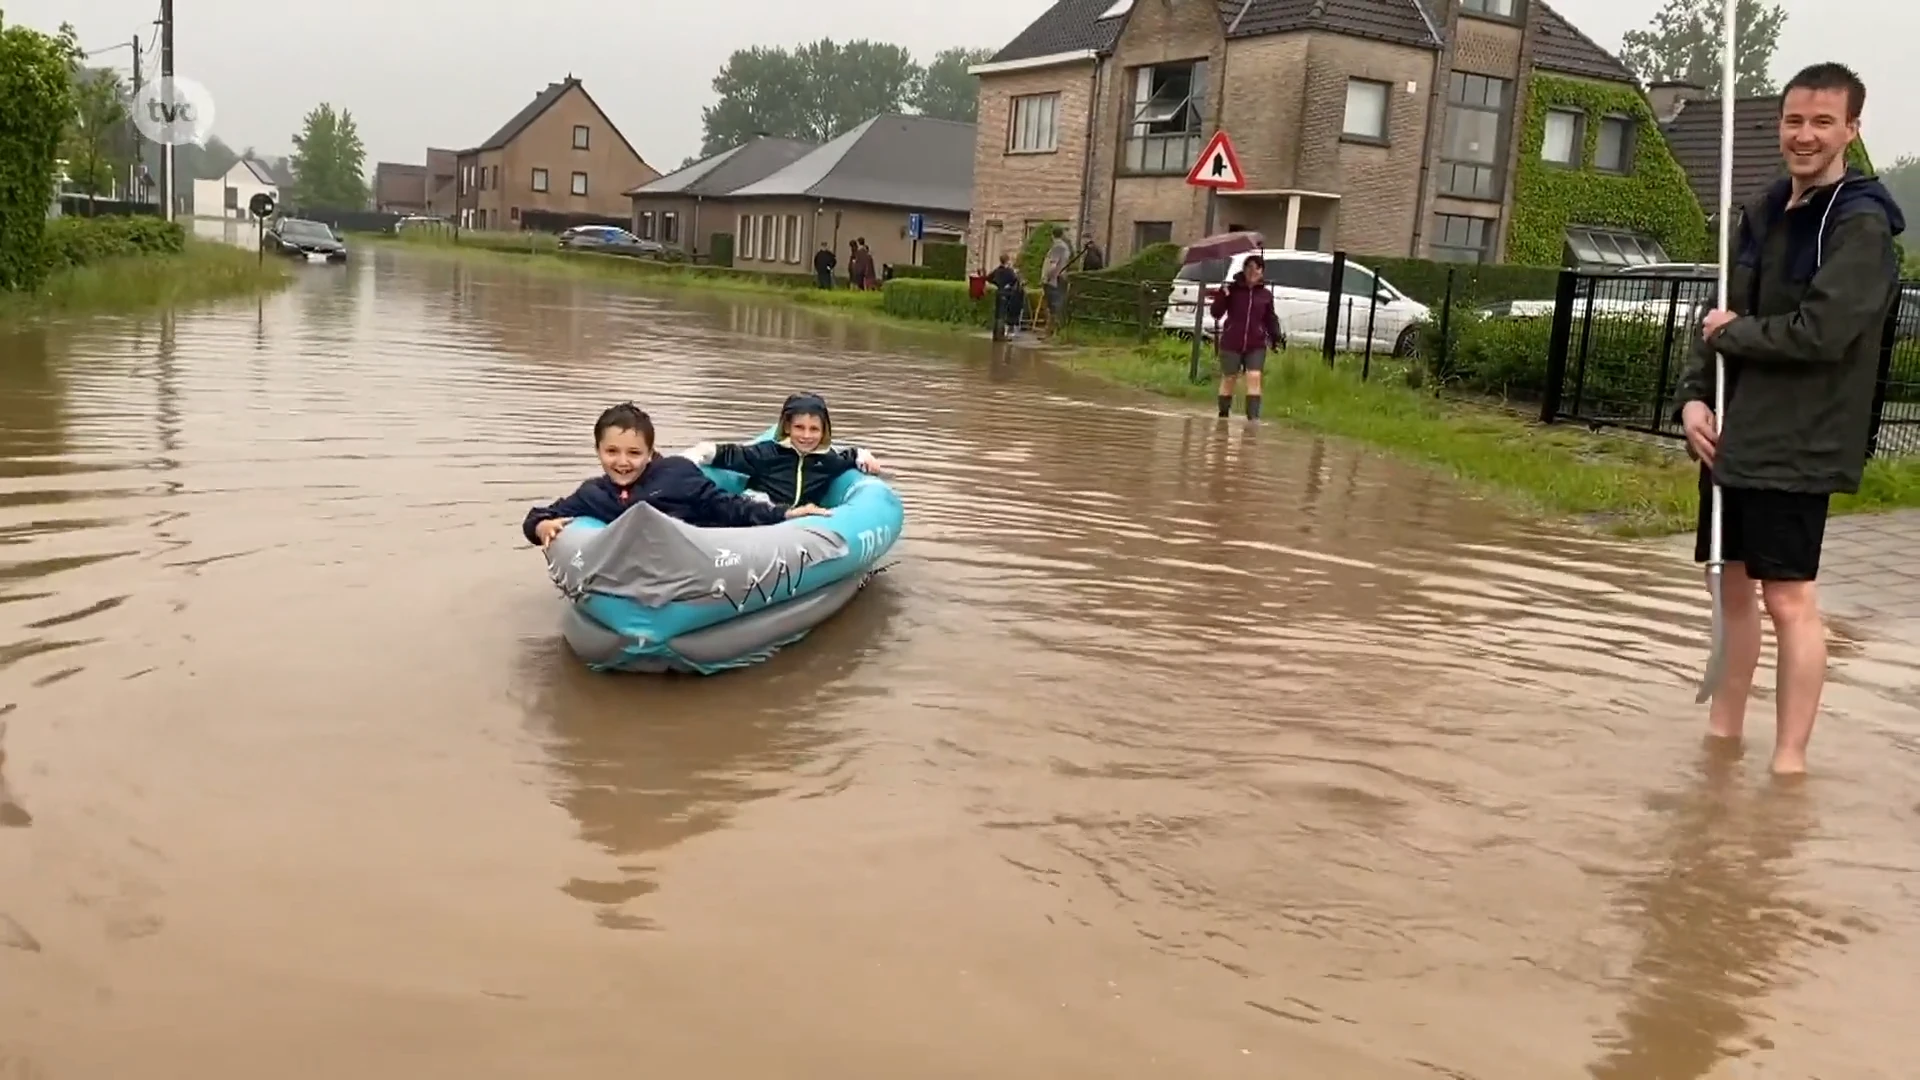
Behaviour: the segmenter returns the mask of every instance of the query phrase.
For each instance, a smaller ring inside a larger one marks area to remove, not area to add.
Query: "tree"
[[[978,81],[968,70],[971,66],[985,61],[994,53],[993,49],[970,49],[957,47],[942,50],[922,72],[913,89],[911,104],[916,111],[927,116],[971,123],[976,121],[978,104]]]
[[[905,48],[863,39],[842,44],[825,38],[793,49],[757,47],[734,52],[711,84],[719,101],[703,109],[703,158],[741,144],[760,134],[823,143],[882,113],[902,111],[922,72]]]
[[[1624,35],[1620,58],[1645,84],[1679,79],[1722,94],[1723,0],[1666,0],[1648,30],[1630,30]],[[1759,0],[1737,0],[1738,31],[1735,46],[1737,96],[1745,97],[1769,96],[1778,92],[1771,76],[1771,65],[1786,14],[1778,4]]]
[[[0,21],[0,102],[4,102],[4,122],[0,122],[0,292],[35,289],[44,279],[49,267],[43,240],[48,211],[56,192],[58,150],[74,108],[71,74],[80,52],[72,26],[63,24],[55,36]]]
[[[125,126],[128,119],[124,86],[116,72],[109,70],[77,69],[73,75],[74,109],[62,142],[62,155],[67,161],[66,172],[74,186],[89,195],[99,195],[111,190],[115,177],[122,173],[131,158],[126,152]]]
[[[360,209],[366,205],[369,195],[364,176],[365,150],[350,110],[337,110],[324,101],[304,116],[302,132],[293,137],[294,151],[290,159],[293,181],[288,201],[302,208],[326,207],[340,209]]]

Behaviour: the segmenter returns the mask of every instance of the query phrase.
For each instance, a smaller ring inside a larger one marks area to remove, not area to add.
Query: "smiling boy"
[[[546,506],[532,508],[522,525],[528,542],[545,548],[575,517],[588,517],[609,523],[641,501],[669,516],[700,527],[740,527],[773,524],[789,518],[825,514],[819,507],[808,505],[779,507],[728,492],[715,485],[693,462],[682,456],[658,456],[654,451],[654,427],[648,414],[630,402],[605,409],[595,424],[594,439],[603,475],[583,482],[575,492]]]
[[[1709,730],[1714,737],[1739,739],[1762,644],[1761,605],[1771,617],[1778,641],[1774,772],[1802,773],[1826,675],[1825,633],[1815,587],[1831,494],[1858,491],[1864,469],[1883,327],[1897,295],[1900,261],[1894,238],[1905,228],[1902,213],[1880,181],[1846,165],[1846,149],[1858,137],[1866,90],[1852,70],[1830,62],[1806,68],[1789,81],[1782,97],[1777,137],[1786,175],[1738,212],[1724,308],[1710,312],[1680,386],[1681,418],[1690,450],[1702,464],[1696,561],[1707,562],[1712,483],[1721,484],[1723,503],[1723,588],[1727,638],[1726,675],[1712,697]],[[1725,417],[1713,415],[1715,351],[1726,365]]]

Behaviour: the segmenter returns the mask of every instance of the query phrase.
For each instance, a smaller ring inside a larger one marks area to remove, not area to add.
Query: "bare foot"
[[[1772,760],[1771,771],[1773,775],[1784,777],[1805,775],[1807,771],[1806,759],[1803,752],[1776,750]]]

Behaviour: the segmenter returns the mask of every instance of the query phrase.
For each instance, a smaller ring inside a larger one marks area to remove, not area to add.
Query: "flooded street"
[[[0,340],[0,1079],[516,1077],[1007,1078],[1903,1078],[1919,1045],[1906,997],[1920,964],[1920,723],[1889,690],[1920,675],[1882,661],[1865,680],[1841,645],[1807,785],[1768,782],[1772,699],[1756,700],[1745,761],[1708,756],[1692,698],[1707,632],[1692,570],[1634,547],[1544,530],[1362,449],[1085,386],[983,342],[863,325],[744,297],[644,295],[363,246],[356,266],[302,268],[288,293],[175,316],[75,323]],[[710,679],[593,675],[559,638],[559,599],[519,520],[594,472],[590,427],[601,407],[631,397],[653,412],[665,448],[761,431],[795,389],[825,394],[839,435],[887,458],[909,513],[894,565],[834,620],[765,665]]]

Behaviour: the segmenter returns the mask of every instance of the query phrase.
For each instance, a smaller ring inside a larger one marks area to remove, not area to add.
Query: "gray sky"
[[[255,0],[176,0],[176,71],[205,85],[216,99],[215,133],[239,150],[251,144],[264,154],[286,154],[305,110],[324,99],[353,112],[373,161],[422,162],[427,144],[457,149],[481,141],[547,84],[573,72],[652,166],[669,172],[700,145],[700,108],[711,101],[711,79],[732,49],[756,45],[790,45],[824,36],[841,40],[864,37],[901,44],[924,62],[943,46],[1001,46],[1048,6],[1048,0],[835,0],[823,5],[771,0],[620,5],[586,0],[332,0],[287,23]],[[1789,16],[1775,64],[1778,79],[1815,60],[1841,59],[1859,70],[1870,87],[1865,133],[1877,163],[1920,150],[1920,116],[1893,108],[1920,88],[1910,44],[1920,38],[1920,4],[1910,0],[1784,0]],[[158,0],[2,0],[6,20],[52,31],[62,19],[73,21],[89,49],[152,35]],[[1559,11],[1602,45],[1617,49],[1623,31],[1649,23],[1661,0],[1552,0]],[[128,68],[130,48],[98,58]],[[157,71],[157,50],[147,61],[147,71]]]

